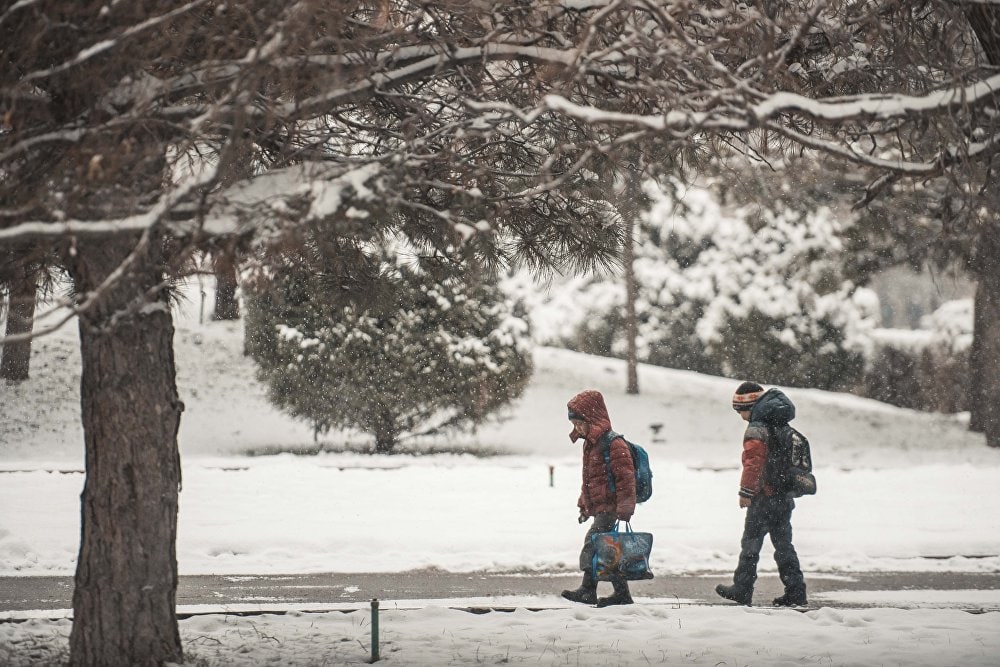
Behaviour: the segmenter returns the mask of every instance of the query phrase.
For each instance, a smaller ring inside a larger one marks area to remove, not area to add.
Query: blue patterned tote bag
[[[652,533],[633,531],[628,521],[624,532],[619,531],[619,525],[617,521],[612,531],[592,535],[591,540],[594,547],[594,555],[592,561],[592,569],[595,581],[609,581],[614,575],[624,575],[627,580],[641,580],[654,578],[649,566],[649,560],[653,539]]]

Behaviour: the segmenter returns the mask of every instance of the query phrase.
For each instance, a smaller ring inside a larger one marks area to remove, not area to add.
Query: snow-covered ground
[[[475,614],[449,608],[437,601],[415,610],[384,609],[379,613],[381,664],[413,666],[524,664],[541,665],[668,665],[800,667],[804,665],[956,666],[997,665],[1000,660],[1000,625],[997,613],[975,615],[955,610],[908,610],[889,608],[849,610],[825,608],[808,612],[735,607],[686,606],[660,602],[605,609],[586,607],[532,611],[521,605],[516,611]],[[241,617],[218,614],[195,616],[179,622],[186,664],[192,667],[360,665],[369,662],[371,640],[370,611],[362,610],[349,613],[302,613]],[[0,661],[7,665],[56,664],[65,657],[70,621],[30,621],[0,624]]]
[[[434,567],[458,571],[571,571],[586,527],[576,523],[580,446],[570,444],[564,404],[578,390],[593,387],[604,391],[615,427],[648,447],[654,468],[654,496],[635,513],[633,528],[655,533],[654,572],[730,572],[735,563],[743,514],[736,503],[742,423],[728,406],[736,381],[643,365],[640,396],[626,396],[622,362],[539,347],[533,382],[502,423],[482,427],[477,434],[405,445],[506,451],[508,455],[485,457],[462,454],[374,456],[326,451],[318,455],[249,456],[247,452],[337,450],[357,436],[333,434],[314,442],[310,429],[271,408],[242,349],[241,323],[199,322],[196,298],[177,317],[176,351],[179,389],[186,406],[179,437],[184,470],[179,522],[178,554],[180,573],[372,572]],[[383,654],[396,665],[529,661],[547,664],[1000,664],[1000,616],[939,609],[932,596],[919,608],[796,612],[679,606],[651,599],[628,609],[562,609],[471,615],[438,602],[382,615]],[[797,547],[806,573],[872,570],[1000,572],[1000,451],[990,450],[960,417],[922,414],[843,394],[786,387],[799,412],[795,424],[812,442],[820,494],[799,501],[794,520]],[[32,380],[0,391],[0,575],[72,574],[76,559],[83,453],[78,411],[79,356],[76,330],[69,328],[33,343]],[[368,612],[246,617],[207,615],[181,622],[188,657],[210,664],[338,664],[367,660]],[[42,664],[65,648],[68,621],[37,620],[0,624],[0,663]],[[902,605],[893,595],[857,592],[848,601]],[[762,570],[773,570],[769,544],[762,555]],[[557,605],[555,596],[539,596],[531,605]]]

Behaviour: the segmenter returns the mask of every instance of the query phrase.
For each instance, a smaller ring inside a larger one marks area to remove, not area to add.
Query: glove
[[[581,524],[585,523],[589,518],[588,516],[582,513],[578,516],[578,523]]]
[[[617,514],[619,515],[616,515],[617,520],[621,522],[629,522],[631,518],[631,514],[626,515],[622,514]]]

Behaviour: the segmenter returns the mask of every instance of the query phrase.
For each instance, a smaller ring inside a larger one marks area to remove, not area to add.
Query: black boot
[[[780,597],[773,599],[773,606],[779,606],[786,607],[807,606],[807,601],[806,588],[803,584],[802,586],[786,589],[785,594]]]
[[[715,587],[716,593],[722,598],[733,601],[746,606],[751,606],[753,591],[749,590],[741,589],[735,586],[728,586],[720,584]]]
[[[580,587],[574,590],[565,590],[560,594],[566,599],[575,602],[592,605],[598,602],[596,593],[597,583],[593,578],[591,571],[584,571],[582,583]]]
[[[612,595],[608,597],[602,597],[597,600],[597,607],[601,608],[614,605],[626,605],[633,604],[633,600],[630,594],[627,581],[624,577],[616,577],[611,580],[614,590]]]

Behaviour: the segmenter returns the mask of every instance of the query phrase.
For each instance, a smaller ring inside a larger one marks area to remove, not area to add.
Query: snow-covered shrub
[[[878,311],[878,301],[873,292],[847,281],[842,273],[843,248],[838,233],[851,221],[838,218],[830,208],[819,207],[803,215],[776,203],[725,211],[711,189],[671,183],[669,188],[647,187],[653,205],[637,227],[634,265],[637,284],[638,353],[641,361],[707,373],[757,379],[762,382],[836,389],[854,388],[861,377]],[[594,275],[565,281],[546,298],[530,303],[538,341],[598,354],[625,356],[623,312],[626,291],[621,275]]]
[[[929,315],[924,317],[921,323],[921,328],[931,331],[930,347],[937,349],[942,353],[957,355],[968,352],[972,344],[974,324],[974,305],[972,299],[959,299],[944,303]]]
[[[969,357],[973,328],[973,303],[970,298],[943,303],[934,313],[922,319],[920,330],[878,329],[874,333],[875,348],[862,385],[864,396],[902,407],[949,413],[968,410],[968,392]]]
[[[910,332],[884,329],[875,331],[874,338],[876,342],[872,358],[865,372],[861,386],[861,393],[867,397],[901,407],[916,409],[921,407],[923,399],[918,382],[918,374],[922,352],[929,338],[924,331]]]
[[[922,326],[931,331],[930,343],[921,356],[920,379],[923,396],[922,409],[948,413],[968,411],[968,379],[974,322],[972,298],[946,302],[922,321]]]
[[[377,452],[390,452],[401,437],[475,426],[523,392],[531,373],[530,346],[527,321],[515,315],[498,288],[452,276],[438,278],[410,264],[385,265],[382,280],[390,299],[373,300],[366,308],[346,302],[319,276],[292,269],[276,277],[270,290],[249,295],[247,319],[248,351],[258,362],[272,401],[290,414],[308,421],[320,434],[332,428],[354,428],[374,436]]]
[[[617,349],[616,339],[621,337],[622,325],[621,305],[624,301],[624,286],[619,277],[604,272],[575,275],[556,275],[541,279],[525,267],[503,279],[503,290],[523,304],[530,316],[532,338],[538,344],[549,345],[602,356],[615,356]]]
[[[874,327],[878,301],[869,290],[859,288],[843,277],[840,232],[851,221],[839,218],[830,208],[820,207],[805,213],[782,207],[778,201],[731,211],[723,210],[708,189],[675,186],[670,197],[653,191],[654,203],[645,222],[646,238],[641,246],[636,270],[639,281],[663,324],[645,333],[648,345],[678,349],[684,355],[701,348],[723,374],[771,383],[838,389],[852,387],[861,376],[869,331]],[[687,327],[692,333],[678,345],[677,330]]]

